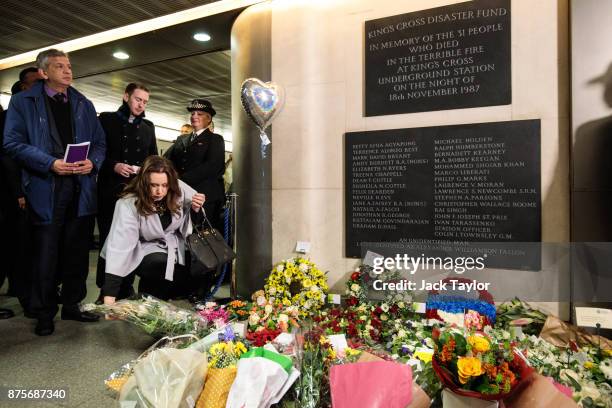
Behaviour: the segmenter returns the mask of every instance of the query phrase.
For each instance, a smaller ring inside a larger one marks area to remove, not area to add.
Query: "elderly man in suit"
[[[98,316],[80,310],[79,305],[86,295],[86,280],[89,263],[89,243],[96,211],[96,176],[105,157],[105,137],[92,103],[71,86],[73,77],[69,58],[64,52],[54,49],[42,51],[37,57],[37,65],[41,76],[44,80],[37,83],[30,89],[11,97],[6,122],[4,144],[6,151],[23,166],[22,181],[33,225],[32,235],[33,283],[30,306],[38,321],[34,332],[40,336],[53,334],[54,328],[53,320],[58,310],[57,282],[61,282],[62,319],[89,322],[98,321]],[[72,162],[63,161],[68,144],[90,142],[88,156],[83,160]]]

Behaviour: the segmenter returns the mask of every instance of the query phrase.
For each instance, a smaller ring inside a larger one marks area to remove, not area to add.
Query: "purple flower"
[[[235,339],[235,335],[233,329],[231,325],[226,325],[224,331],[222,334],[224,338],[224,341],[232,341]]]

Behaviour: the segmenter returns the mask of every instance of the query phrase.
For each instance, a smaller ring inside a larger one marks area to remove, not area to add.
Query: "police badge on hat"
[[[212,116],[215,116],[216,112],[209,101],[204,99],[195,99],[190,102],[190,103],[187,109],[190,112],[198,110],[199,111],[203,111],[208,113]]]

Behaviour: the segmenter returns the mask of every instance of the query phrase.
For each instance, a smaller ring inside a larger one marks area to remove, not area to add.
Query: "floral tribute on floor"
[[[340,304],[331,304],[326,273],[310,260],[298,256],[275,264],[262,289],[247,300],[235,300],[223,306],[210,302],[199,310],[185,310],[146,295],[118,302],[111,306],[86,305],[88,309],[134,324],[159,340],[136,360],[129,362],[108,377],[104,384],[116,395],[120,406],[143,407],[203,407],[252,408],[279,407],[296,408],[335,407],[401,408],[440,407],[595,407],[612,408],[612,340],[584,332],[517,299],[496,306],[489,292],[481,291],[477,298],[465,299],[431,291],[424,303],[415,302],[407,292],[375,300],[367,296],[374,276],[370,267],[364,265],[347,276],[345,295]],[[399,278],[389,271],[385,279],[392,281]]]

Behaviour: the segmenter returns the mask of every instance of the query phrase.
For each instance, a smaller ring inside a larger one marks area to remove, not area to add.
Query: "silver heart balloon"
[[[281,111],[285,101],[284,89],[279,85],[272,82],[264,82],[256,78],[248,78],[242,83],[241,90],[241,100],[244,110],[255,123],[263,133]]]

